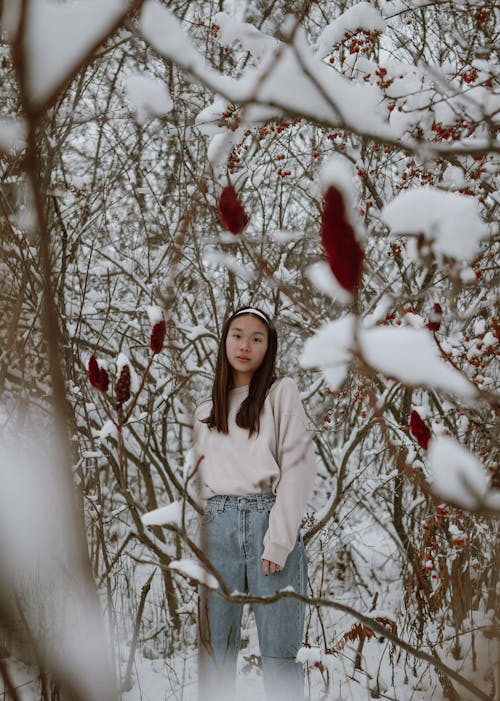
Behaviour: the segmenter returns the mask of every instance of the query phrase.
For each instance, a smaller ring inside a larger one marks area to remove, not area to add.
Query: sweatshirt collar
[[[233,388],[229,390],[232,393],[236,393],[234,394],[248,392],[250,384],[242,386]]]

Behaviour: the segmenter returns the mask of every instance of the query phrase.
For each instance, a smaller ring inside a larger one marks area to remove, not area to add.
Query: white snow
[[[244,266],[237,260],[235,256],[218,251],[212,247],[207,247],[207,248],[203,255],[203,261],[207,266],[215,268],[223,267],[233,272],[238,277],[247,282],[253,279],[255,275],[255,271]]]
[[[488,331],[483,338],[482,342],[485,348],[498,344],[498,340],[494,334],[490,331]]]
[[[215,589],[219,587],[218,583],[215,577],[207,571],[200,564],[193,560],[188,558],[173,561],[168,565],[169,569],[176,571],[192,580],[194,580],[205,585],[210,588]]]
[[[484,505],[500,511],[500,490],[489,490],[489,476],[486,470],[476,456],[450,436],[443,435],[431,440],[428,457],[428,465],[432,478],[432,485],[435,492],[441,497],[465,508],[476,509]]]
[[[208,136],[225,138],[225,134],[221,133],[221,128],[218,123],[222,113],[228,109],[228,103],[227,99],[221,96],[216,96],[213,101],[196,116],[195,123],[200,132]],[[211,145],[210,148],[214,148],[216,147]]]
[[[269,232],[268,236],[274,239],[279,243],[287,243],[297,241],[304,237],[304,231],[294,230],[277,229],[277,230]]]
[[[212,332],[204,325],[199,324],[199,325],[188,327],[184,330],[186,331],[185,336],[189,341],[193,342],[202,337],[202,336],[211,335]]]
[[[378,322],[383,321],[390,310],[394,306],[395,300],[392,294],[384,293],[377,302],[375,309],[366,316],[363,321],[365,328],[376,325]]]
[[[0,117],[0,151],[3,151],[7,153],[21,151],[26,145],[26,126],[23,120],[6,117]]]
[[[329,386],[334,391],[340,387],[347,374],[352,357],[351,351],[354,328],[354,320],[352,316],[348,315],[335,321],[328,323],[306,341],[299,363],[305,368],[320,367]]]
[[[295,588],[291,585],[288,585],[279,590],[279,591],[284,592],[295,592]]]
[[[325,27],[318,39],[317,44],[317,50],[320,55],[325,55],[330,53],[333,46],[341,42],[346,32],[353,33],[357,30],[363,30],[367,32],[376,32],[383,33],[386,28],[386,24],[383,18],[379,12],[374,6],[367,2],[360,2],[350,8],[342,14],[335,20]]]
[[[378,618],[385,618],[389,620],[394,621],[395,617],[395,612],[387,609],[380,609],[378,608],[368,612],[364,612],[364,615],[368,617],[373,619]]]
[[[321,647],[301,647],[298,652],[296,657],[296,661],[303,664],[308,663],[314,664],[321,661],[323,653]]]
[[[325,378],[331,389],[336,390],[344,380],[351,362],[353,349],[357,346],[363,358],[371,367],[387,376],[410,385],[431,387],[470,398],[476,395],[475,387],[467,378],[454,368],[444,362],[428,330],[419,328],[379,326],[368,328],[362,325],[358,328],[357,343],[354,336],[355,325],[353,316],[348,315],[340,319],[326,324],[311,338],[306,341],[300,361],[303,367],[318,367],[322,369]]]
[[[182,27],[178,19],[165,7],[155,0],[146,0],[142,9],[140,21],[141,30],[145,38],[159,51],[181,65],[187,66],[192,70],[205,70],[205,62],[194,46]]]
[[[460,280],[465,284],[471,284],[476,282],[477,278],[474,270],[470,266],[466,266],[460,270]]]
[[[100,430],[96,431],[93,431],[93,435],[97,438],[99,443],[101,443],[108,437],[117,437],[117,431],[116,427],[111,419],[107,419],[104,423]]]
[[[459,189],[464,187],[466,183],[465,177],[463,169],[456,166],[449,165],[446,169],[443,175],[442,180],[443,185],[450,189]]]
[[[226,132],[218,133],[211,138],[207,150],[207,158],[215,173],[223,173],[227,170],[226,165],[227,159],[233,147],[236,137],[235,133],[227,131]],[[206,124],[206,115],[202,114],[197,116],[195,121],[197,125]]]
[[[372,367],[389,376],[411,385],[422,385],[473,398],[476,393],[474,386],[458,371],[444,362],[428,330],[408,327],[395,328],[387,326],[361,330],[360,339],[363,356]]]
[[[420,315],[409,312],[407,312],[404,316],[402,320],[402,324],[416,328],[424,328],[426,325],[426,320]]]
[[[255,84],[259,85],[257,95],[263,101],[281,105],[286,109],[303,114],[305,118],[323,119],[332,125],[346,123],[351,124],[353,128],[368,132],[373,130],[380,134],[389,135],[390,129],[381,110],[379,89],[374,86],[352,82],[336,72],[312,53],[302,28],[299,28],[295,34],[293,46],[284,46],[278,61],[275,55],[261,61],[263,65],[255,69]]]
[[[75,511],[70,468],[62,458],[65,453],[56,428],[46,426],[46,417],[34,415],[21,419],[14,434],[10,436],[0,431],[0,565],[2,597],[18,602],[40,656],[49,670],[56,670],[75,685],[80,697],[92,701],[113,698],[113,684],[108,645],[91,575],[82,568],[85,537]],[[45,426],[45,435],[34,430],[35,426]]]
[[[146,309],[151,326],[154,327],[158,323],[164,320],[164,315],[163,308],[157,305],[149,305]]]
[[[163,82],[148,75],[139,73],[134,75],[129,76],[126,83],[128,97],[136,112],[136,116],[138,124],[144,124],[148,119],[160,116],[163,116],[171,111],[173,107],[173,102],[170,96],[167,86]]]
[[[217,41],[223,46],[229,46],[237,42],[244,50],[249,52],[254,58],[258,58],[270,51],[278,47],[279,43],[276,39],[265,34],[249,23],[240,22],[230,17],[224,12],[219,12],[213,16],[212,24],[218,26],[217,37]]]
[[[119,377],[122,371],[124,366],[128,365],[130,369],[130,361],[127,355],[122,352],[118,355],[116,362],[116,373],[117,377]]]
[[[400,194],[381,210],[381,217],[390,229],[393,236],[423,233],[426,239],[432,242],[434,253],[468,261],[478,252],[480,241],[488,236],[488,227],[480,216],[476,200],[472,197],[428,187],[410,189]]]
[[[172,525],[180,529],[182,526],[182,504],[178,501],[174,501],[166,506],[157,508],[142,515],[141,519],[144,525],[148,526],[155,525]]]
[[[365,84],[357,84],[338,74],[313,53],[301,28],[296,31],[292,45],[279,43],[277,48],[266,51],[256,65],[250,65],[241,78],[234,79],[209,68],[182,28],[181,24],[169,10],[154,0],[148,0],[143,7],[141,18],[141,29],[144,36],[161,54],[176,63],[228,102],[236,104],[257,99],[262,105],[246,106],[246,121],[253,123],[280,116],[282,108],[333,125],[348,123],[358,130],[390,137],[391,132],[380,104],[380,92],[377,87]]]
[[[352,295],[341,286],[337,281],[335,277],[332,273],[330,267],[326,261],[319,261],[307,267],[305,271],[306,275],[315,288],[320,292],[330,297],[341,304],[349,304],[352,300]]]
[[[125,0],[90,0],[71,2],[56,2],[52,0],[38,0],[28,3],[27,32],[27,44],[28,48],[27,67],[29,90],[31,98],[34,102],[43,102],[58,89],[82,60],[104,37],[126,8]]]

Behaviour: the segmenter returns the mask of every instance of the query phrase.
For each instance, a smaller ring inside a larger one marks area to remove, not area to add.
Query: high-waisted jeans
[[[269,513],[275,500],[273,493],[243,497],[231,496],[215,496],[207,501],[202,532],[202,545],[206,554],[223,579],[229,593],[238,592],[261,597],[271,596],[277,591],[291,586],[296,593],[306,594],[307,565],[302,537],[298,531],[295,547],[289,555],[283,571],[265,576],[262,563],[263,539],[268,527]],[[265,691],[268,701],[303,701],[303,668],[294,660],[302,643],[305,613],[305,604],[290,598],[285,598],[270,604],[252,604],[256,622],[262,661]],[[233,701],[237,659],[239,649],[242,605],[229,603],[215,591],[200,586],[199,607],[199,701]]]

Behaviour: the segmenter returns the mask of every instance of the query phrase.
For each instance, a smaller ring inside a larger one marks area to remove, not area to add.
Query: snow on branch
[[[173,102],[170,96],[167,86],[161,81],[145,74],[137,73],[128,77],[127,82],[127,92],[128,98],[132,106],[136,113],[136,117],[138,124],[144,124],[149,119],[156,117],[163,116],[168,113],[173,109]]]
[[[216,268],[221,267],[228,269],[241,279],[247,281],[251,280],[256,276],[253,270],[247,268],[237,261],[235,257],[231,255],[217,251],[214,247],[208,246],[204,254],[203,259],[205,265]]]
[[[438,389],[470,399],[477,395],[476,387],[460,372],[443,361],[428,329],[379,327],[367,328],[361,325],[357,330],[354,316],[347,316],[326,324],[311,338],[305,343],[301,359],[302,367],[318,367],[322,369],[325,379],[332,390],[337,390],[345,378],[354,355],[358,354],[366,364],[378,372],[412,386],[422,386]]]
[[[416,125],[414,114],[420,115],[421,104],[417,102],[412,109],[409,104],[404,111],[394,110],[389,119],[384,102],[387,89],[383,80],[373,83],[350,79],[338,73],[330,63],[322,59],[320,51],[309,44],[304,29],[293,20],[281,27],[285,41],[278,41],[246,23],[237,22],[223,13],[217,13],[212,24],[213,36],[224,46],[237,44],[253,56],[239,79],[223,74],[208,65],[172,12],[155,0],[147,0],[143,6],[140,24],[142,35],[157,51],[189,74],[196,81],[216,93],[214,104],[203,110],[195,121],[201,128],[206,123],[211,129],[215,118],[220,120],[228,104],[246,107],[238,125],[260,123],[280,118],[285,114],[301,117],[327,128],[344,128],[367,138],[420,155],[422,151],[422,140],[415,141],[408,133],[407,128]],[[360,3],[327,28],[319,43],[321,48],[349,27],[381,34],[385,26],[385,19],[367,3]],[[473,138],[464,136],[460,141],[447,144],[425,143],[428,157],[435,150],[446,156],[447,149],[454,154],[475,154],[498,149],[494,142],[480,135]],[[394,62],[390,83],[398,77],[398,91],[421,94],[425,70],[400,62]],[[471,97],[470,90],[465,103],[460,94],[456,96],[457,104],[470,104],[476,117],[481,103]],[[432,76],[428,81],[426,101],[431,101]]]
[[[224,12],[221,12],[214,15],[212,22],[212,27],[217,33],[217,38],[220,44],[225,47],[238,44],[246,51],[252,54],[253,58],[259,58],[278,48],[279,44],[278,40],[265,34],[249,23],[236,21]]]
[[[436,495],[458,507],[473,511],[500,514],[500,490],[490,489],[490,481],[488,473],[477,457],[451,437],[444,435],[431,440],[428,461],[428,465],[432,478],[432,486]]]
[[[43,103],[51,97],[92,50],[107,34],[126,10],[127,4],[124,0],[87,0],[83,2],[60,3],[49,0],[31,0],[27,7],[25,47],[27,55],[27,75],[29,96],[34,103]]]
[[[404,234],[423,234],[424,238],[429,241],[435,254],[447,256],[455,259],[469,261],[477,254],[480,242],[488,236],[488,226],[480,217],[477,202],[474,198],[456,193],[443,191],[430,187],[409,189],[396,197],[381,211],[381,218],[390,228],[392,237]]]
[[[233,79],[210,68],[188,38],[179,22],[172,13],[154,0],[150,0],[144,5],[141,20],[141,28],[144,36],[156,50],[189,72],[195,79],[233,103],[240,104],[255,103],[268,106],[267,110],[260,109],[256,115],[249,109],[245,119],[263,121],[281,116],[284,111],[299,114],[314,121],[322,121],[332,126],[348,124],[361,131],[372,132],[383,138],[391,138],[391,130],[383,116],[380,104],[380,91],[374,86],[356,84],[339,75],[313,53],[301,28],[296,30],[293,46],[280,42],[270,42],[267,48],[263,45],[260,50],[262,56],[256,65],[250,66],[241,78]],[[243,27],[242,42],[249,31]],[[310,79],[309,74],[315,75],[315,82]],[[232,37],[236,36],[232,25]]]
[[[142,523],[146,526],[161,525],[159,526],[172,525],[180,529],[182,526],[182,506],[177,500],[166,506],[158,508],[146,513],[141,516]]]
[[[216,578],[208,572],[198,563],[191,559],[186,558],[170,562],[169,569],[173,570],[192,581],[196,583],[200,583],[212,589],[218,589],[219,585]]]
[[[350,8],[324,28],[317,42],[318,52],[321,55],[328,53],[333,45],[342,41],[347,31],[353,33],[359,30],[370,32],[384,33],[387,24],[377,9],[367,2],[360,2]]]

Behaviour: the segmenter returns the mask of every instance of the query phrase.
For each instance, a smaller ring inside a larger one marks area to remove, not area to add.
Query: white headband
[[[235,314],[233,318],[234,318],[242,314],[249,313],[256,315],[262,318],[266,324],[267,325],[269,325],[269,322],[265,315],[260,311],[254,308],[246,308],[239,311]]]

